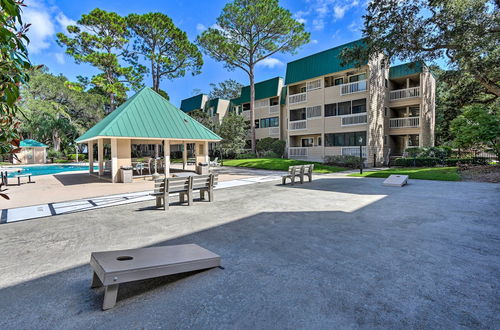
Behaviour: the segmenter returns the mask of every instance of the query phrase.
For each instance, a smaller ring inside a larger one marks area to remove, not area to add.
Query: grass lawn
[[[224,166],[229,166],[244,167],[261,169],[272,170],[276,170],[287,171],[289,166],[296,165],[302,165],[315,163],[314,172],[321,173],[332,173],[347,170],[344,168],[324,165],[319,163],[313,162],[295,160],[291,159],[271,158],[256,158],[254,159],[232,159],[223,161]]]
[[[457,167],[442,167],[440,168],[393,168],[385,170],[370,172],[365,172],[362,174],[357,173],[351,174],[348,176],[385,178],[392,174],[409,175],[409,179],[435,180],[448,181],[459,181],[460,177],[457,171]]]

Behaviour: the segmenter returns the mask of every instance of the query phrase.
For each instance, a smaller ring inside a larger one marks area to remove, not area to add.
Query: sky
[[[32,25],[28,34],[31,41],[28,47],[32,63],[46,65],[52,74],[62,74],[72,81],[79,75],[90,77],[98,72],[88,64],[76,64],[72,58],[64,53],[64,49],[56,44],[56,32],[66,32],[66,27],[75,23],[81,16],[96,8],[115,12],[123,16],[133,13],[161,12],[169,16],[179,28],[186,32],[190,41],[194,42],[197,35],[215,23],[227,0],[151,0],[145,1],[125,0],[26,0],[27,7],[23,11],[23,20]],[[304,23],[307,31],[311,33],[311,41],[297,50],[296,54],[277,54],[260,63],[256,69],[256,82],[279,76],[284,77],[287,62],[361,38],[362,19],[366,6],[367,0],[280,0],[280,5],[290,11],[295,19]],[[201,74],[194,76],[188,73],[183,77],[172,80],[163,80],[160,88],[168,92],[172,104],[179,106],[182,99],[192,96],[195,89],[208,93],[210,83],[216,83],[231,78],[245,85],[249,84],[247,73],[238,69],[231,71],[227,70],[222,63],[215,61],[203,54],[204,63]],[[144,82],[148,86],[152,85],[150,76],[146,76]]]

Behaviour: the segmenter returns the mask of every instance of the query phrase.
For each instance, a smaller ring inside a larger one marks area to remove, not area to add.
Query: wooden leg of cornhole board
[[[109,285],[105,287],[105,289],[103,305],[102,309],[105,310],[110,309],[114,307],[116,303],[118,288],[119,284],[112,284],[114,285]]]
[[[91,286],[91,288],[97,288],[102,286],[103,285],[101,281],[95,272],[93,272],[93,276]]]

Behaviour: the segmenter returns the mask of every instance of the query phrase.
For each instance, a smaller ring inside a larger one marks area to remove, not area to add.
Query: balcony
[[[297,121],[293,121],[289,122],[289,130],[300,130],[307,129],[307,120],[299,120]]]
[[[355,93],[362,92],[367,90],[367,81],[365,80],[360,80],[362,81],[353,82],[345,84],[339,85],[341,86],[340,93],[341,96]]]
[[[359,114],[354,114],[341,116],[341,126],[349,126],[362,125],[367,123],[367,114],[365,113],[361,113]]]
[[[274,105],[269,107],[269,113],[270,115],[275,114],[279,114],[280,112],[280,105]]]
[[[420,117],[407,117],[403,118],[391,118],[390,121],[390,128],[416,128],[420,127],[419,122]]]
[[[418,97],[420,96],[420,87],[418,86],[419,87],[415,87],[404,89],[390,91],[390,99],[391,101],[403,99]]]
[[[269,135],[272,136],[279,136],[280,134],[280,128],[278,127],[270,127],[269,130]]]
[[[289,158],[299,159],[306,158],[307,158],[308,154],[308,148],[306,147],[289,147],[288,150],[288,154]]]
[[[360,155],[360,147],[358,146],[354,146],[356,147],[342,147],[341,150],[341,155],[344,156],[355,156],[359,157]],[[362,146],[361,148],[362,152],[362,157],[365,158],[367,157],[367,148],[366,146]]]
[[[307,93],[305,92],[297,94],[291,95],[290,95],[288,100],[289,105],[298,104],[307,102]]]

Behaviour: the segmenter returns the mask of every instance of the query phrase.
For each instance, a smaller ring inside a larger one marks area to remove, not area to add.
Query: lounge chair
[[[220,166],[219,162],[218,161],[218,156],[217,158],[216,156],[214,160],[209,162],[210,167],[216,167]]]

